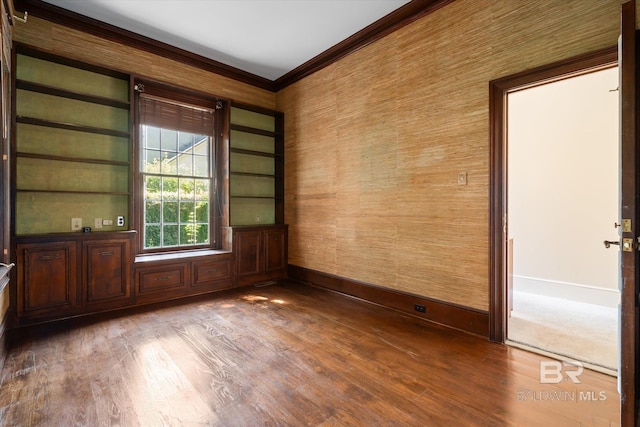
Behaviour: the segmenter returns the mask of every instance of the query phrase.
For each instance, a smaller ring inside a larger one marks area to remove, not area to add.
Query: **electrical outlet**
[[[425,313],[426,313],[426,307],[424,305],[416,304],[414,306],[414,310],[418,312]]]
[[[113,224],[113,220],[109,219],[105,219],[102,221],[102,225],[107,226],[112,226]]]
[[[97,229],[102,228],[103,224],[102,222],[102,218],[95,218],[94,223],[94,228]]]
[[[82,229],[82,218],[71,218],[71,230],[74,231],[78,231]]]
[[[125,217],[123,216],[117,216],[117,226],[122,227],[125,225]]]

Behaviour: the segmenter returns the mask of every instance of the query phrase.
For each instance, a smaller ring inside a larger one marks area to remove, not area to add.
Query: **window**
[[[187,103],[178,94],[170,99],[166,90],[159,96],[149,89],[149,85],[137,84],[138,102],[138,140],[140,193],[142,197],[138,210],[140,214],[141,251],[157,251],[180,250],[215,246],[215,218],[212,214],[214,208],[215,166],[215,130],[216,104],[206,106],[212,102]]]

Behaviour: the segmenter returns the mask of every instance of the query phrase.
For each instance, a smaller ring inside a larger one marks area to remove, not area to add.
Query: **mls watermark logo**
[[[517,399],[521,401],[544,402],[567,401],[582,402],[586,402],[590,403],[607,400],[607,394],[605,390],[598,391],[581,388],[577,386],[568,387],[564,386],[560,387],[550,386],[542,390],[522,389],[517,391]],[[580,377],[584,371],[584,367],[582,363],[577,361],[540,361],[539,380],[540,384],[559,384],[563,382],[570,382],[573,384],[581,384]]]
[[[584,367],[582,363],[577,361],[540,361],[540,384],[557,384],[563,381],[570,381],[577,385],[581,383],[579,376],[584,372]]]

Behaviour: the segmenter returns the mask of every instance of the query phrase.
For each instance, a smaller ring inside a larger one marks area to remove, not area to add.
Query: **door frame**
[[[504,343],[507,337],[507,236],[507,95],[512,92],[546,83],[549,83],[612,67],[618,65],[618,50],[617,45],[607,48],[494,80],[489,83],[490,156],[489,162],[490,178],[490,201],[489,260],[490,264],[489,293],[489,337],[492,341]]]
[[[619,372],[619,386],[621,397],[621,423],[623,427],[639,425],[638,397],[640,384],[637,369],[639,361],[639,326],[638,287],[640,280],[638,241],[640,225],[640,209],[639,204],[640,172],[638,156],[640,149],[638,112],[640,111],[638,91],[640,87],[638,83],[640,68],[638,50],[640,46],[637,25],[636,0],[630,0],[621,6],[621,32],[619,40],[620,87],[620,146],[621,166],[620,181],[621,219],[631,220],[631,229],[620,228],[620,237],[631,242],[631,251],[621,251],[621,283],[620,344],[621,352]]]

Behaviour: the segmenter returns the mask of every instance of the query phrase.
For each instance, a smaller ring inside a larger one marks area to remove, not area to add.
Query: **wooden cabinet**
[[[130,267],[131,261],[129,240],[110,240],[105,242],[99,241],[91,241],[83,242],[83,281],[85,285],[84,302],[87,306],[92,305],[109,307],[129,303],[131,298],[130,273]]]
[[[17,245],[18,286],[17,299],[17,313],[20,318],[33,319],[48,317],[61,317],[70,312],[78,305],[76,263],[76,242],[70,241]]]
[[[168,258],[164,255],[155,255],[144,257],[135,265],[135,303],[142,303],[160,301],[199,294],[233,287],[233,254],[229,252],[203,255],[184,256],[180,258]]]
[[[17,298],[16,308],[17,320],[19,325],[60,318],[131,305],[131,244],[135,232],[122,232],[120,233],[67,233],[57,236],[16,236],[16,256],[17,282],[15,286]]]
[[[136,232],[70,233],[15,237],[17,280],[15,286],[17,326],[163,301],[285,278],[287,270],[287,249],[288,229],[286,225],[234,226],[227,228],[227,250],[186,251],[176,254],[157,254],[134,257],[132,250]]]
[[[258,227],[233,227],[233,237],[234,251],[236,255],[237,271],[237,282],[239,286],[267,281],[286,277],[287,257],[287,240],[288,234],[286,225],[274,225]]]

